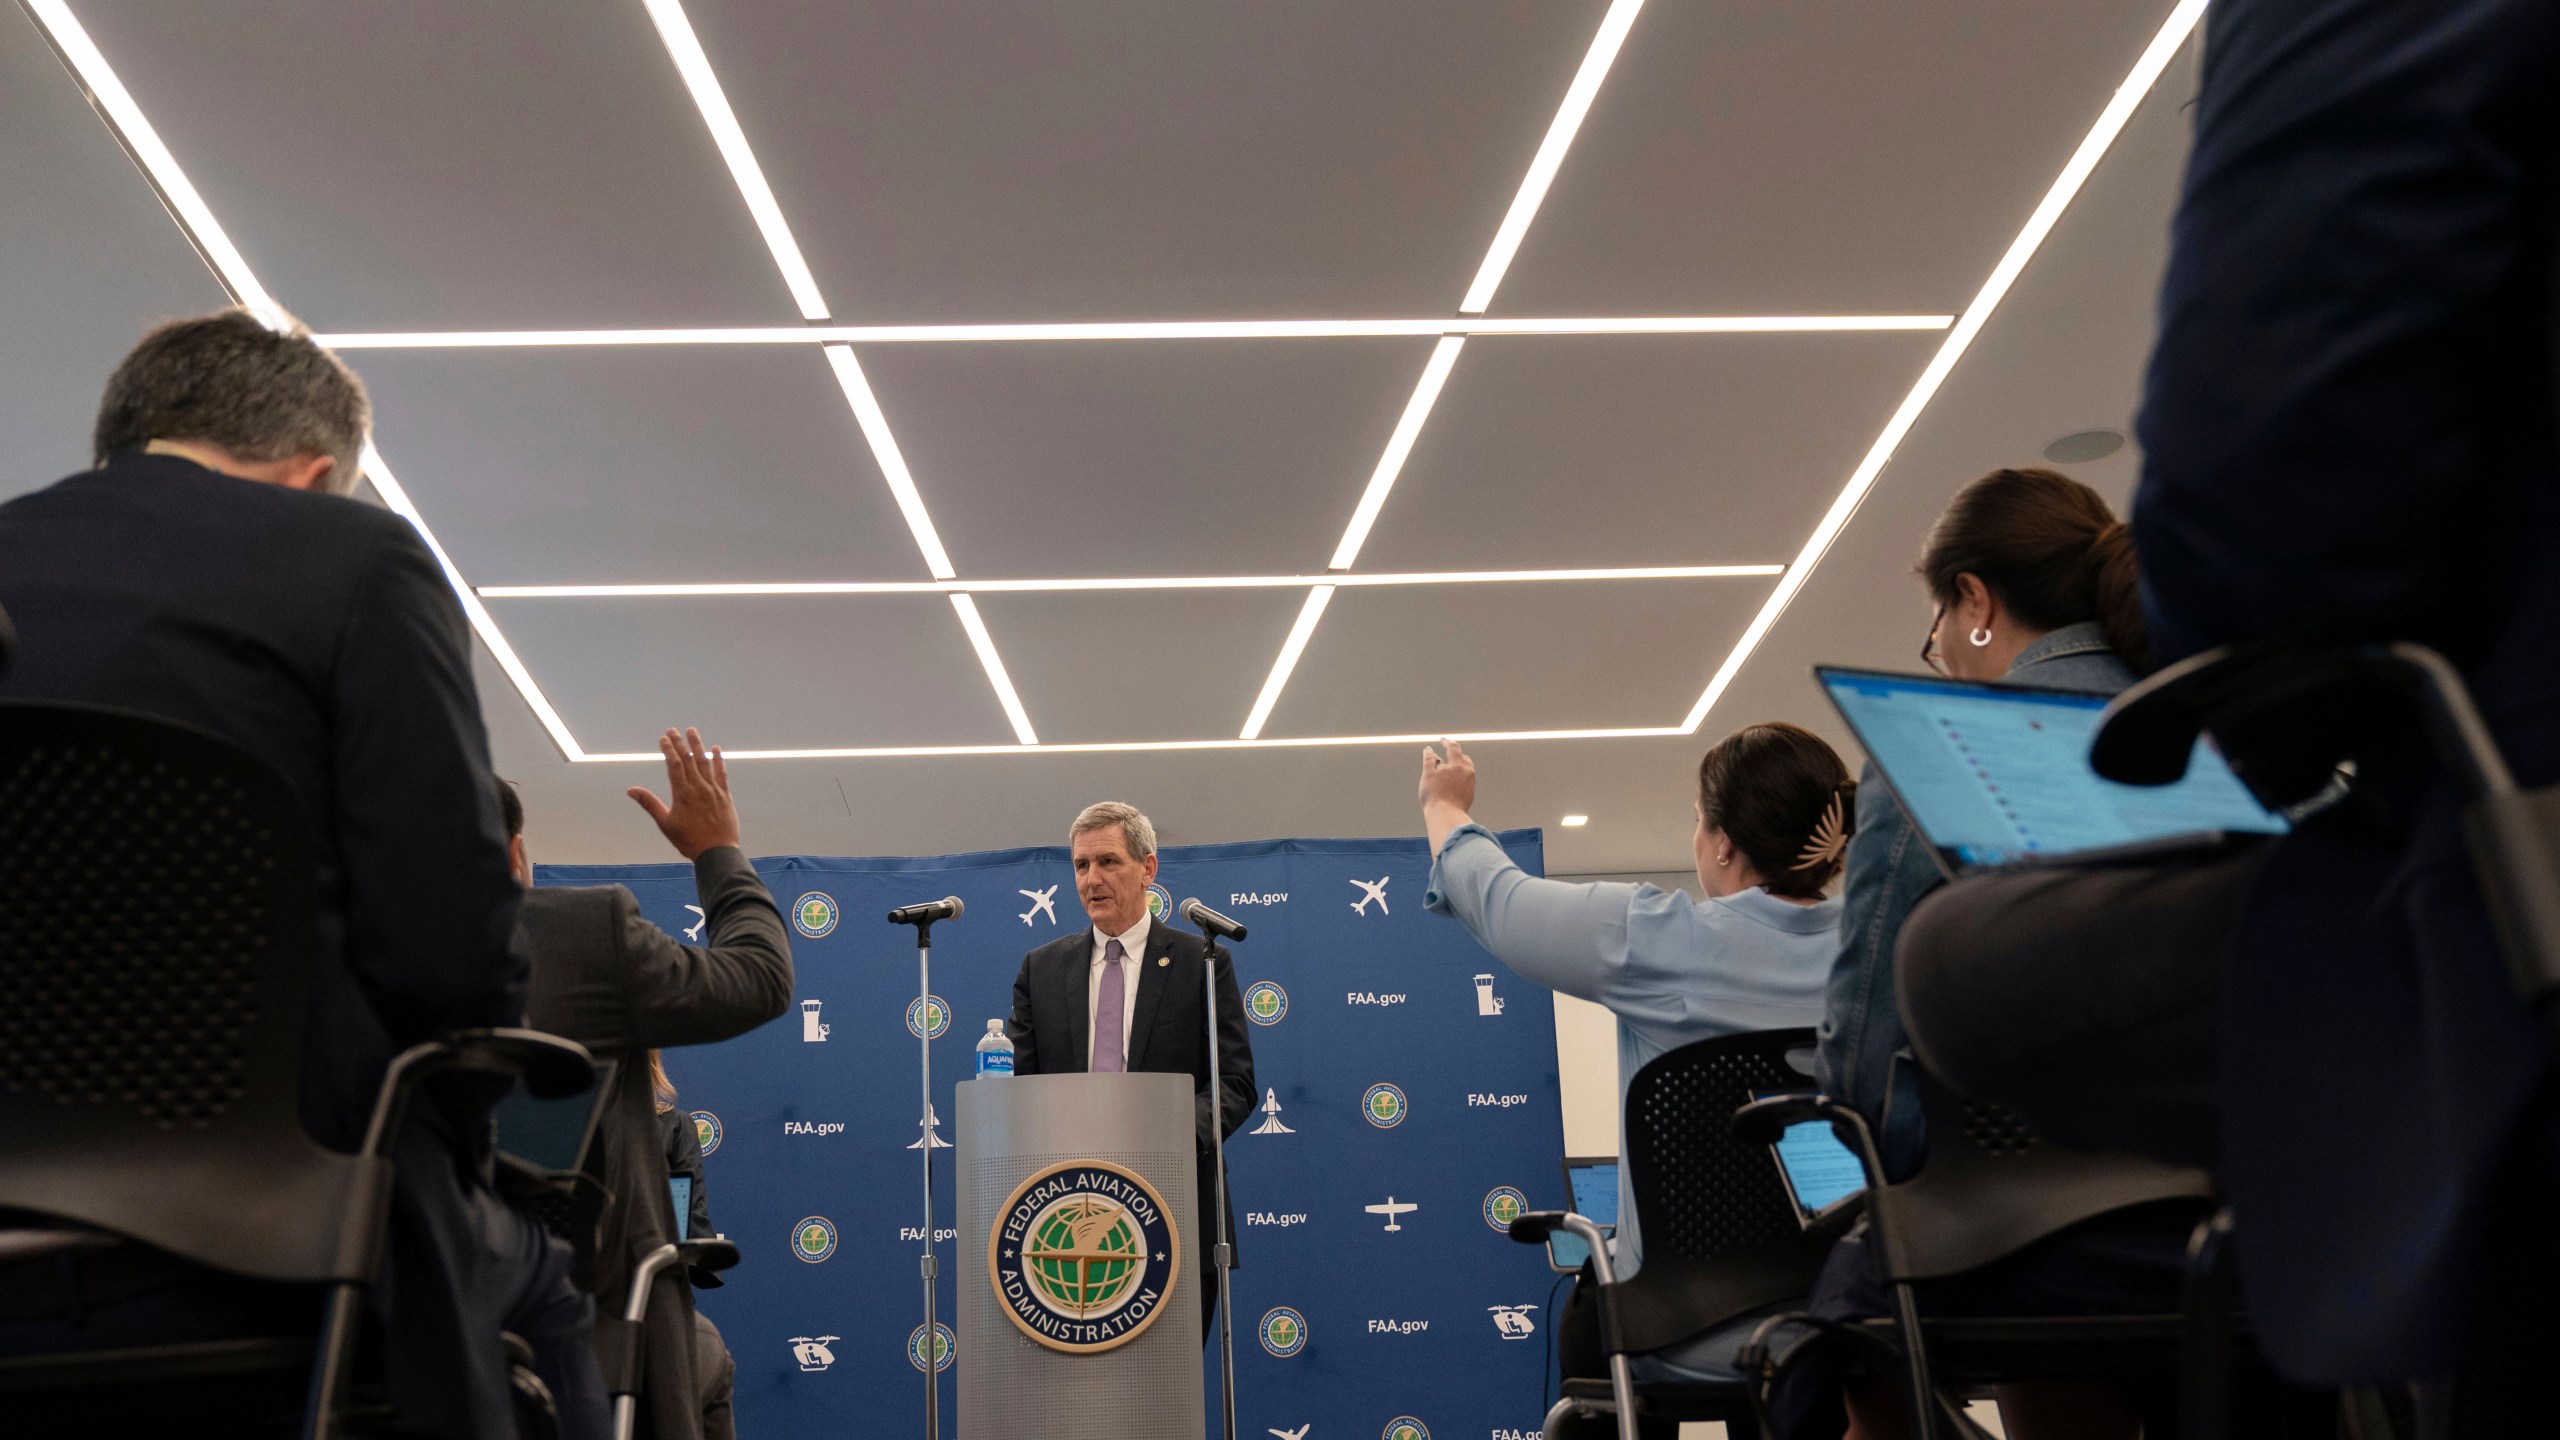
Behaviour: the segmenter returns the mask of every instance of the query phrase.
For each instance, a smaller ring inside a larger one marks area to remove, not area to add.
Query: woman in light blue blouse
[[[1839,944],[1840,901],[1823,893],[1839,870],[1855,788],[1840,757],[1818,737],[1792,724],[1762,724],[1736,731],[1708,751],[1699,765],[1693,848],[1703,900],[1641,884],[1564,882],[1528,876],[1471,817],[1477,772],[1461,745],[1448,741],[1446,758],[1425,747],[1419,795],[1434,862],[1426,908],[1457,918],[1494,957],[1529,982],[1602,1005],[1617,1015],[1622,1156],[1624,1087],[1647,1061],[1685,1043],[1750,1031],[1813,1026],[1821,1014],[1824,986]],[[1732,1380],[1731,1355],[1752,1326],[1739,1320],[1664,1354],[1638,1358],[1640,1374]],[[1611,1256],[1621,1279],[1641,1268],[1640,1226],[1621,1165],[1619,1225]]]

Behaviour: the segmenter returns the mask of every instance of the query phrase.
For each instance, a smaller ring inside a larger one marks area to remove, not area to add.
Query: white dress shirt
[[[1126,931],[1117,936],[1108,935],[1094,926],[1090,957],[1088,993],[1088,1067],[1090,1071],[1104,968],[1104,957],[1109,939],[1119,938],[1124,948],[1121,1038],[1122,1069],[1126,1069],[1129,1044],[1145,947],[1151,918],[1142,910],[1138,920]]]

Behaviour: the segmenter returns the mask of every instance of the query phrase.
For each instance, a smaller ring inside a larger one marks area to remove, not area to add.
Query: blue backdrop
[[[1496,1225],[1517,1207],[1563,1204],[1552,997],[1505,972],[1453,922],[1423,912],[1427,851],[1415,839],[1259,842],[1166,849],[1158,882],[1168,903],[1196,896],[1248,925],[1252,938],[1233,947],[1250,1017],[1261,1109],[1228,1146],[1241,1264],[1235,1276],[1239,1435],[1317,1440],[1494,1440],[1535,1434],[1545,1385],[1550,1275],[1539,1251],[1509,1242]],[[725,1287],[698,1296],[737,1356],[737,1418],[742,1436],[902,1435],[922,1430],[916,1027],[933,1030],[934,1102],[947,1141],[953,1084],[967,1077],[986,1020],[1009,1013],[1012,980],[1027,949],[1086,926],[1064,846],[931,858],[758,860],[757,867],[793,924],[797,1005],[782,1019],[726,1044],[667,1052],[666,1065],[704,1133],[713,1221],[745,1254]],[[652,920],[679,934],[699,925],[689,865],[539,867],[540,884],[627,884]],[[955,1237],[949,1152],[935,1155],[941,1321],[951,1324],[957,1284],[984,1283],[983,1236]],[[882,922],[887,909],[951,893],[966,900],[965,919],[935,927],[932,1012],[917,1014],[914,932]],[[1523,868],[1542,873],[1541,835],[1532,829],[1500,837]],[[955,1375],[944,1370],[944,1427],[951,1434]],[[1214,1349],[1208,1362],[1210,1417],[1218,1408]]]

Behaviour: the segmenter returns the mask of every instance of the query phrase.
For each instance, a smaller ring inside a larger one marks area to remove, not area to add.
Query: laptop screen
[[[1817,666],[1817,677],[1916,824],[1937,849],[1959,867],[1983,867],[2209,833],[2283,833],[2287,822],[2258,803],[2213,749],[2200,739],[2186,775],[2173,785],[2138,788],[2101,779],[2087,759],[2106,697]]]

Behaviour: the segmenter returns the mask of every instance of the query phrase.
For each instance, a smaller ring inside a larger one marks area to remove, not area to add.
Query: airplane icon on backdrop
[[[1311,1422],[1302,1425],[1293,1431],[1273,1427],[1269,1428],[1269,1434],[1282,1440],[1303,1440],[1311,1428]]]
[[[1365,914],[1367,905],[1373,901],[1378,904],[1382,915],[1391,914],[1383,891],[1392,877],[1385,876],[1374,882],[1353,879],[1348,882],[1364,892],[1362,899],[1352,903],[1351,907],[1358,913]]]
[[[1017,892],[1032,900],[1032,908],[1017,917],[1028,927],[1036,915],[1046,914],[1054,925],[1056,919],[1053,904],[1058,885],[1053,885],[1044,890],[1021,889]]]
[[[688,941],[698,942],[707,923],[707,916],[701,906],[687,904],[684,908],[698,917],[696,923],[686,928],[683,933]]]
[[[1384,1230],[1389,1233],[1399,1232],[1403,1227],[1398,1222],[1398,1216],[1418,1210],[1418,1203],[1398,1203],[1391,1194],[1383,1204],[1374,1204],[1363,1207],[1368,1213],[1384,1215],[1388,1217]]]

